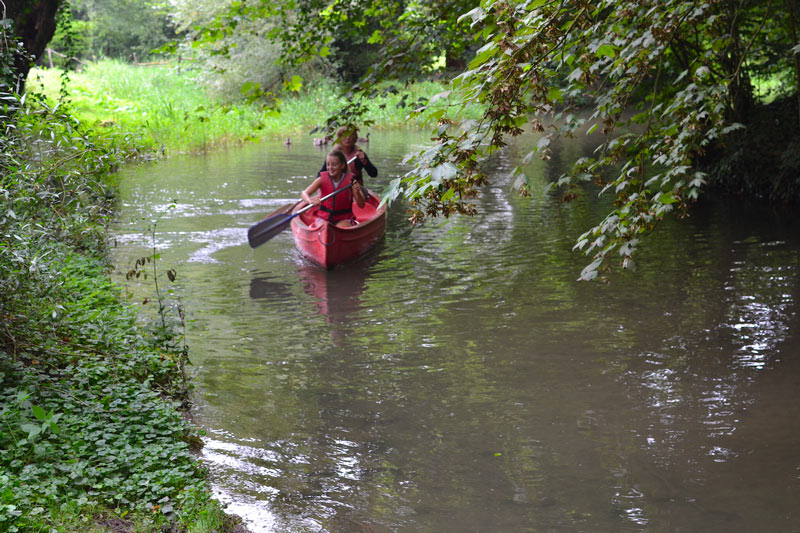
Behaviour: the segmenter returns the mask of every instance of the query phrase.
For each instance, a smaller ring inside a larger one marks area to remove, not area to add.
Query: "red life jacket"
[[[339,193],[321,203],[316,215],[333,223],[349,219],[353,217],[352,204],[354,200],[351,187],[347,190]],[[356,176],[352,173],[348,172],[335,189],[333,181],[327,171],[320,172],[320,195],[323,197],[349,185]]]

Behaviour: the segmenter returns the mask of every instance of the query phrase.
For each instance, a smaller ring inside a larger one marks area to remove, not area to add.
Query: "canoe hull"
[[[359,224],[353,227],[341,228],[316,218],[313,209],[292,219],[292,230],[296,246],[307,259],[324,269],[331,269],[338,265],[351,261],[365,254],[374,247],[383,236],[386,228],[386,206],[378,207],[381,199],[371,192],[364,208],[352,207]],[[304,201],[295,206],[293,212],[297,212],[307,205]]]

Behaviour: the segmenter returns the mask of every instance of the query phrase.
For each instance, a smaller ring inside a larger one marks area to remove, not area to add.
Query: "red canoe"
[[[311,261],[325,269],[330,269],[340,264],[348,262],[368,252],[384,236],[386,225],[386,206],[378,207],[381,199],[371,192],[363,208],[353,204],[353,212],[359,224],[353,227],[341,228],[316,218],[314,208],[291,219],[291,226],[297,248]],[[307,205],[304,201],[294,206],[292,213],[295,213]]]

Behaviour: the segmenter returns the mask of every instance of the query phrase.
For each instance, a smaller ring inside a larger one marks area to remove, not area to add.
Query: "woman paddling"
[[[363,207],[365,203],[364,191],[355,174],[347,171],[347,158],[341,150],[334,149],[326,157],[325,164],[316,179],[301,194],[301,198],[308,203],[318,206],[315,212],[316,217],[341,227],[346,227],[358,225],[352,210],[352,204],[354,200],[359,207]],[[319,199],[340,189],[347,188],[352,183],[351,187],[322,202]],[[318,190],[320,191],[320,195],[310,196]]]

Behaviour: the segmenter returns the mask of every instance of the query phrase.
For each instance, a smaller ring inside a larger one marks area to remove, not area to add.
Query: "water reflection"
[[[350,264],[345,268],[341,268],[328,271],[310,264],[304,264],[298,268],[297,273],[305,293],[314,298],[318,313],[324,316],[327,324],[341,324],[346,322],[348,316],[361,309],[360,298],[365,289],[367,278],[372,268],[377,261],[377,255],[371,253],[368,257]]]
[[[164,212],[157,240],[165,265],[177,267],[191,318],[188,335],[198,372],[198,420],[210,434],[204,454],[218,491],[261,531],[790,531],[797,530],[800,495],[798,377],[800,373],[800,230],[768,212],[734,209],[726,204],[697,206],[688,220],[665,223],[640,252],[638,273],[612,276],[608,285],[574,283],[585,258],[572,252],[573,238],[598,220],[607,206],[590,194],[567,208],[536,189],[523,201],[511,189],[509,169],[525,148],[511,145],[493,160],[493,181],[480,200],[478,217],[431,221],[411,232],[401,204],[390,209],[385,245],[366,260],[327,273],[303,262],[288,231],[253,251],[243,237],[248,225],[295,196],[319,165],[319,152],[293,143],[290,158],[281,140],[276,146],[246,147],[240,152],[187,160],[142,172],[129,181],[126,209],[140,215],[174,197],[179,207]],[[381,171],[376,190],[402,171],[395,163],[423,137],[375,135],[369,151]],[[122,228],[118,263],[147,254],[149,237],[138,228]],[[530,173],[543,184],[561,171],[556,164],[536,161]],[[566,141],[555,150],[555,158],[568,164],[586,148]],[[222,186],[210,177],[237,175]]]
[[[290,284],[280,280],[274,275],[256,275],[251,279],[250,284],[249,297],[254,300],[263,299],[285,301],[289,300],[293,295]]]

